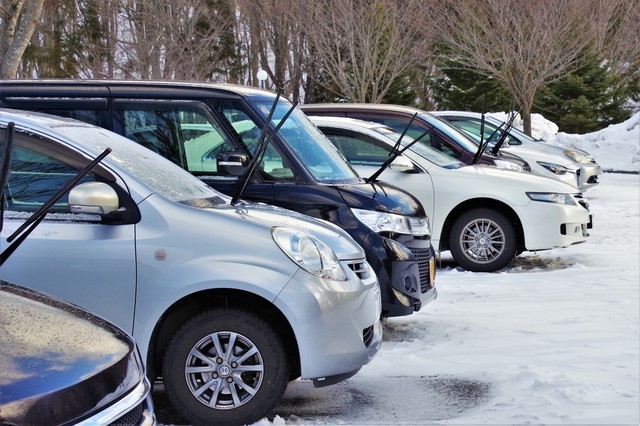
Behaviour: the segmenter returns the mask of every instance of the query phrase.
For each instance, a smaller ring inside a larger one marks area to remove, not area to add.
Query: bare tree
[[[217,53],[221,35],[232,27],[233,20],[217,16],[218,9],[210,6],[210,2],[206,0],[184,0],[179,2],[163,0],[122,0],[123,24],[119,40],[118,47],[124,58],[123,70],[127,76],[149,79],[177,79],[210,80],[214,73],[213,64],[221,58]]]
[[[35,30],[43,8],[44,0],[0,0],[0,78],[15,78],[21,58]]]
[[[438,31],[451,59],[465,67],[494,77],[504,83],[521,107],[525,132],[531,135],[531,111],[535,94],[544,85],[559,78],[574,65],[586,48],[594,42],[597,33],[598,15],[598,5],[611,0],[454,0],[438,3],[433,10]]]
[[[620,79],[622,83],[640,79],[640,0],[611,0],[600,2],[596,5],[598,9],[597,18],[599,20],[594,48],[608,63],[611,69]]]
[[[250,36],[248,40],[249,46],[249,66],[252,76],[251,81],[256,84],[256,74],[259,69],[266,71],[270,81],[267,87],[280,89],[294,100],[299,100],[302,83],[304,76],[307,42],[305,29],[309,23],[300,14],[307,6],[307,2],[296,0],[269,0],[258,2],[251,0],[237,0],[238,10]]]
[[[339,96],[352,101],[361,102],[380,102],[388,91],[395,80],[408,70],[423,63],[428,55],[433,38],[427,12],[431,2],[423,0],[322,0],[317,2],[306,22],[309,28],[309,40],[321,64],[322,70],[335,84]]]

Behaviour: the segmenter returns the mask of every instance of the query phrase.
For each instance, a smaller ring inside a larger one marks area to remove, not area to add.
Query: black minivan
[[[111,130],[154,150],[195,175],[219,191],[241,199],[276,205],[329,221],[343,228],[365,249],[368,261],[376,272],[382,292],[382,317],[409,315],[436,298],[434,251],[431,242],[429,221],[420,202],[407,192],[382,182],[362,180],[327,139],[298,108],[272,92],[241,86],[204,83],[176,82],[83,80],[5,80],[0,82],[0,107],[31,110],[74,118]],[[272,136],[246,188],[243,177],[264,136]]]

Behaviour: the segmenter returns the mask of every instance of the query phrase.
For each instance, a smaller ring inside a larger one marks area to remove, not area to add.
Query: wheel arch
[[[513,226],[517,237],[517,252],[525,250],[524,232],[522,224],[516,212],[507,204],[499,200],[488,198],[477,198],[464,201],[452,209],[444,222],[440,238],[440,250],[449,250],[450,236],[453,226],[456,221],[463,213],[476,208],[487,208],[492,209],[506,216]]]
[[[263,319],[266,323],[271,324],[284,345],[290,369],[289,379],[293,380],[301,375],[299,348],[292,327],[282,312],[269,301],[255,294],[241,290],[229,289],[212,289],[193,293],[177,301],[166,310],[154,328],[150,340],[146,366],[147,374],[152,381],[161,377],[162,364],[164,354],[173,336],[184,323],[199,313],[217,307],[233,307],[247,310]]]

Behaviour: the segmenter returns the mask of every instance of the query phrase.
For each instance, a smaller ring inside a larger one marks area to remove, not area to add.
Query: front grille
[[[430,281],[430,276],[429,261],[432,255],[430,249],[423,249],[411,248],[411,251],[414,255],[418,263],[419,272],[420,278],[420,284],[421,292],[424,293],[431,289],[433,285]]]
[[[365,262],[358,262],[354,263],[349,263],[348,265],[351,270],[362,280],[368,279],[370,277],[369,272],[369,270]]]
[[[144,400],[131,410],[108,425],[110,426],[134,426],[140,424],[140,421],[143,416],[145,408],[145,402]]]
[[[368,328],[363,329],[363,341],[366,347],[369,347],[373,338],[374,334],[374,327],[372,326],[366,327]]]

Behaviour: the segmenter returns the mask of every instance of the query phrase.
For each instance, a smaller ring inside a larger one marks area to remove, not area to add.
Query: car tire
[[[466,270],[476,272],[493,272],[504,267],[515,258],[517,247],[516,237],[513,225],[504,215],[494,210],[485,208],[477,208],[464,213],[454,223],[450,237],[450,249],[453,257],[460,266]]]
[[[251,424],[265,417],[279,401],[287,386],[289,375],[285,350],[277,333],[259,317],[243,310],[225,308],[207,311],[186,322],[174,335],[166,352],[163,365],[163,380],[168,397],[176,409],[187,419],[195,424],[238,425]]]

